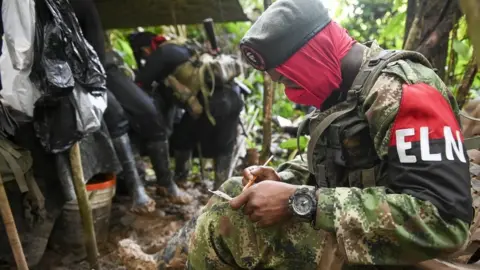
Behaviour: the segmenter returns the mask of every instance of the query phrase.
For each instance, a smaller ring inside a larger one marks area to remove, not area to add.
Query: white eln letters
[[[455,160],[454,154],[461,162],[466,163],[466,160],[463,148],[460,131],[456,130],[456,138],[454,138],[451,127],[445,126],[443,129],[445,141],[445,155],[448,160]],[[408,128],[406,129],[400,129],[396,130],[396,146],[398,155],[401,163],[417,163],[417,157],[413,155],[407,155],[406,151],[412,148],[412,143],[404,141],[406,137],[415,135],[415,128]],[[430,149],[429,128],[427,127],[420,127],[420,157],[422,161],[442,161],[442,153],[431,153]]]

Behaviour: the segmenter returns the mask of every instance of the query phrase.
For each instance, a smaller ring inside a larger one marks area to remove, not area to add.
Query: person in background
[[[174,89],[164,83],[166,78],[171,75],[183,64],[191,60],[193,54],[198,54],[204,49],[190,43],[174,40],[158,42],[158,38],[152,40],[152,51],[146,58],[145,64],[141,69],[136,79],[136,83],[155,98],[162,115],[161,119],[166,131],[162,140],[157,142],[158,147],[162,149],[163,158],[159,159],[159,163],[154,163],[154,169],[169,178],[174,177],[172,173],[167,173],[169,166],[169,150],[171,141],[175,157],[175,176],[177,181],[185,180],[190,168],[190,160],[194,151],[200,143],[203,157],[213,157],[215,161],[215,177],[214,186],[217,187],[226,180],[232,159],[232,154],[236,139],[240,113],[243,107],[240,88],[234,82],[222,83],[218,80],[215,81],[213,93],[208,99],[209,106],[206,106],[201,92],[195,97],[203,108],[203,112],[198,115],[191,113],[185,113],[178,124],[174,124],[175,111],[179,108],[183,108],[187,111],[191,110],[188,105],[180,101]],[[215,125],[212,124],[210,116],[215,119]],[[207,88],[211,89],[212,85],[208,83]]]
[[[163,130],[160,125],[157,117],[158,113],[152,99],[139,88],[115,65],[115,61],[110,57],[106,57],[105,35],[96,6],[93,0],[72,0],[71,4],[74,10],[85,37],[97,53],[106,70],[107,78],[107,108],[104,114],[104,119],[108,128],[114,146],[123,168],[122,177],[126,182],[128,189],[133,196],[133,205],[132,210],[136,212],[152,212],[155,208],[155,201],[151,199],[145,190],[144,184],[138,173],[129,134],[129,130],[134,130],[136,134],[142,135],[142,139],[150,145],[148,153],[153,162],[157,161],[161,150],[152,142],[162,135]],[[189,198],[173,181],[158,181],[161,185],[169,190],[169,194],[175,197]],[[157,175],[157,179],[164,179],[161,175]]]

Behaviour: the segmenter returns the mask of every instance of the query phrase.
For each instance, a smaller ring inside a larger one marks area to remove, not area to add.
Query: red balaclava
[[[276,68],[277,72],[297,84],[302,89],[288,88],[285,89],[285,93],[290,100],[299,104],[313,106],[319,109],[323,103],[334,90],[338,89],[342,81],[341,66],[341,60],[348,52],[356,41],[348,35],[347,31],[336,23],[332,21],[285,62]]]

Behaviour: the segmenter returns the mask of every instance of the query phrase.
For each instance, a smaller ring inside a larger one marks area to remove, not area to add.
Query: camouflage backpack
[[[199,117],[204,111],[213,126],[217,123],[210,112],[208,99],[213,93],[215,89],[215,84],[223,84],[231,81],[240,74],[240,66],[235,58],[229,55],[222,54],[215,56],[202,52],[199,45],[182,38],[177,39],[164,42],[159,46],[164,46],[167,44],[174,44],[184,46],[189,49],[192,55],[188,61],[178,66],[175,70],[172,75],[168,76],[166,80],[166,85],[172,87],[176,98],[187,105],[187,111],[195,118]],[[205,109],[200,103],[197,98],[198,92],[202,93]],[[207,87],[210,83],[211,87]]]
[[[28,222],[32,211],[36,211],[40,214],[44,214],[45,208],[45,200],[42,193],[33,176],[33,161],[29,151],[18,146],[6,139],[0,139],[0,170],[1,182],[5,184],[14,180],[18,186],[21,193],[27,193],[28,195],[24,204],[25,209],[24,210]]]
[[[421,54],[413,51],[393,50],[382,50],[376,55],[367,60],[361,67],[344,101],[339,103],[324,111],[317,110],[308,115],[306,120],[300,125],[297,135],[297,146],[299,150],[299,139],[302,134],[310,134],[310,139],[307,149],[308,170],[314,175],[318,186],[323,187],[349,186],[362,188],[374,186],[382,183],[377,183],[380,161],[373,144],[370,134],[369,127],[364,114],[361,110],[361,103],[374,85],[384,70],[391,66],[395,62],[404,61],[405,65],[420,65],[432,69],[431,63]],[[471,225],[472,239],[478,234],[480,239],[480,218],[478,207],[475,207],[475,217]],[[460,255],[464,256],[461,263],[466,264],[479,247],[472,242]],[[459,268],[448,268],[447,263],[442,264],[442,268],[436,268],[441,261],[432,259],[425,264],[419,265],[420,269],[461,269]],[[480,137],[464,140],[466,149],[480,148]],[[303,132],[308,126],[309,132]],[[458,114],[457,119],[460,124]]]

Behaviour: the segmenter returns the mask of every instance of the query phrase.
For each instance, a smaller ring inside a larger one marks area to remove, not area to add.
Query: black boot
[[[186,181],[189,173],[191,169],[191,151],[187,150],[183,150],[179,151],[175,150],[175,182],[178,182],[177,183]]]
[[[186,193],[180,190],[176,184],[173,179],[173,174],[169,167],[169,146],[168,141],[155,141],[147,143],[146,148],[152,164],[153,168],[155,172],[157,185],[161,188],[166,188],[168,195],[175,197],[190,197]]]
[[[122,165],[123,171],[122,169],[123,178],[126,182],[128,189],[130,193],[133,198],[132,212],[153,212],[155,209],[155,201],[151,199],[148,195],[145,190],[144,185],[139,176],[137,171],[136,164],[134,156],[130,142],[128,133],[117,138],[112,139],[113,144],[118,157]]]
[[[215,159],[215,173],[214,190],[216,190],[227,180],[231,162],[232,158],[231,152],[230,154],[217,156]]]

